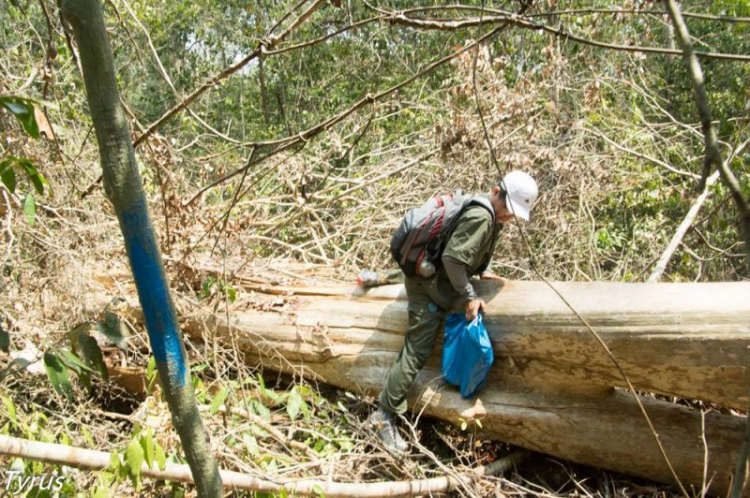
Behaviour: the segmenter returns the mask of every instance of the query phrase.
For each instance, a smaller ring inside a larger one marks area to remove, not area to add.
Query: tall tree
[[[222,484],[217,465],[209,449],[206,433],[199,414],[192,385],[190,381],[186,355],[155,234],[150,219],[126,119],[121,107],[112,54],[100,6],[99,0],[67,0],[62,3],[62,15],[72,25],[78,46],[88,100],[99,146],[105,191],[116,211],[139,296],[143,308],[152,348],[174,425],[178,432],[197,486],[199,496],[217,497],[222,495]]]

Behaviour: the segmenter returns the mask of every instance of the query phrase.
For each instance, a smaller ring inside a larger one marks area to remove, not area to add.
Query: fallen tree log
[[[455,423],[480,417],[487,436],[565,459],[665,482],[674,480],[631,393],[616,388],[626,385],[608,356],[575,315],[541,282],[481,282],[478,289],[489,305],[485,321],[493,341],[497,360],[486,386],[475,400],[463,400],[455,388],[443,385],[439,370],[439,349],[417,380],[409,396],[411,408]],[[653,393],[704,401],[739,410],[747,404],[744,378],[746,349],[750,343],[750,283],[675,284],[554,283],[608,345],[637,390],[679,477],[699,491],[704,482],[704,469],[712,491],[723,493],[728,488],[744,432],[744,417],[679,405],[646,394]],[[280,287],[239,279],[248,299],[237,299],[257,310],[230,310],[229,317],[194,308],[183,316],[186,332],[201,339],[208,329],[215,337],[232,339],[250,363],[261,364],[276,370],[314,377],[334,385],[374,395],[382,388],[387,371],[402,346],[407,306],[402,286],[387,286],[364,291],[353,286]]]

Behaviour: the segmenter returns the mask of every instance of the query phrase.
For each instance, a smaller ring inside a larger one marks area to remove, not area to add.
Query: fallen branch
[[[691,226],[695,218],[708,197],[711,187],[719,178],[719,172],[717,169],[708,179],[705,187],[703,191],[693,204],[672,238],[653,271],[647,280],[648,283],[658,282],[662,275],[674,252]]]
[[[448,492],[459,484],[459,478],[441,477],[420,480],[366,483],[341,483],[312,479],[288,481],[273,481],[261,479],[234,471],[220,470],[225,489],[267,492],[287,492],[295,495],[364,498],[369,497],[403,497]],[[57,444],[30,441],[23,439],[0,435],[0,454],[15,457],[54,464],[93,470],[104,470],[110,466],[112,454],[106,452]],[[190,469],[187,465],[167,463],[163,470],[155,467],[150,467],[144,462],[141,468],[141,476],[153,479],[187,483],[194,483]],[[493,475],[507,470],[529,457],[529,452],[519,451],[493,463],[476,469],[472,473],[463,476],[461,480],[467,480],[473,477]]]

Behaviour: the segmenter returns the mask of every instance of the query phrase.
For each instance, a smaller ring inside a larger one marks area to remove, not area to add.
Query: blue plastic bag
[[[466,321],[464,313],[455,313],[446,317],[442,363],[442,371],[444,379],[448,382],[459,387],[462,398],[469,398],[476,394],[484,385],[491,366],[494,360],[492,345],[480,314],[470,323]]]

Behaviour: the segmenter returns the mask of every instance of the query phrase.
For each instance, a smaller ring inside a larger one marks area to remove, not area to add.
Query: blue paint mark
[[[165,274],[161,269],[159,252],[153,229],[150,223],[148,211],[144,201],[140,200],[128,210],[120,213],[120,222],[141,305],[143,310],[153,352],[156,362],[166,364],[171,384],[181,389],[188,381],[184,349],[174,307],[170,296]]]

